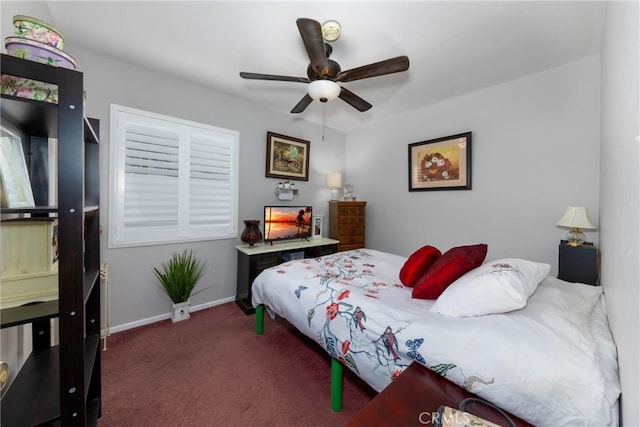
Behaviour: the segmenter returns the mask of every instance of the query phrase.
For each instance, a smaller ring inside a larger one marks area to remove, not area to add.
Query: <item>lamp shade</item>
[[[310,83],[308,87],[308,94],[312,99],[317,100],[321,102],[326,102],[331,101],[335,99],[339,96],[341,91],[341,87],[336,83],[330,80],[315,80]]]
[[[593,223],[590,218],[586,207],[568,207],[561,218],[557,223],[557,226],[573,228],[585,229],[589,229],[594,230],[597,228]]]
[[[334,189],[341,188],[341,174],[338,172],[334,172],[327,175],[326,182],[327,187]]]

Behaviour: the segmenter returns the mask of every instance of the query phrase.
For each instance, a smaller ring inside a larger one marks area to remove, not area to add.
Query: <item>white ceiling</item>
[[[400,55],[409,56],[411,66],[407,72],[346,83],[346,87],[374,105],[372,109],[362,113],[338,99],[326,105],[326,125],[349,132],[378,119],[392,117],[421,107],[599,53],[605,6],[604,2],[507,1],[493,2],[471,1],[352,2],[240,1],[101,1],[48,1],[53,23],[63,32],[67,46],[78,46],[134,64],[164,72],[287,113],[305,94],[307,85],[299,83],[245,80],[237,75],[241,71],[305,77],[309,61],[295,22],[301,16],[322,22],[333,18],[342,24],[342,35],[333,45],[332,57],[345,70]],[[323,123],[323,106],[315,101],[300,115],[301,119]]]

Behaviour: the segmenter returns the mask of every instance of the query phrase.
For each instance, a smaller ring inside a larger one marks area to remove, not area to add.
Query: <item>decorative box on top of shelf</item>
[[[30,220],[5,220],[2,225],[1,241],[0,276],[2,283],[0,290],[0,309],[15,307],[34,302],[52,301],[58,299],[58,256],[57,233],[58,225],[56,219],[48,219]]]

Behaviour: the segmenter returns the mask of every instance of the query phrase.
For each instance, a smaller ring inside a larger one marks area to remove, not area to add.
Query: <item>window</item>
[[[111,164],[110,172],[109,247],[127,247],[199,240],[237,238],[238,182],[238,132],[182,120],[111,104],[110,156]]]

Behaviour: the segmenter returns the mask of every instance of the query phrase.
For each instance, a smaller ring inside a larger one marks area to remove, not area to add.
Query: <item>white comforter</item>
[[[302,332],[319,343],[331,356],[340,360],[376,390],[381,391],[414,360],[423,364],[470,391],[499,405],[505,409],[537,426],[603,426],[612,424],[611,413],[620,393],[618,381],[615,349],[601,304],[602,288],[564,282],[548,276],[530,298],[525,308],[510,313],[469,318],[448,318],[428,311],[434,301],[411,299],[411,289],[399,284],[398,273],[406,258],[367,249],[339,253],[319,258],[291,261],[264,271],[254,281],[252,291],[253,305],[265,304],[269,313],[282,316]]]

